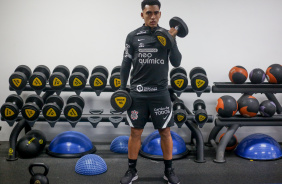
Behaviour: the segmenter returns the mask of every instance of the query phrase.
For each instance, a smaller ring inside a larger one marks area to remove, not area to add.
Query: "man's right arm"
[[[128,80],[131,67],[132,60],[133,58],[133,54],[134,52],[133,47],[131,42],[131,38],[130,35],[128,35],[126,40],[124,54],[120,73],[121,85],[120,89],[125,90],[126,88],[127,82]]]

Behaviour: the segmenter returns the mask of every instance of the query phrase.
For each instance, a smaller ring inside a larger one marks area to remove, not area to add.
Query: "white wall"
[[[121,64],[126,35],[130,32],[143,24],[140,14],[141,10],[140,1],[125,0],[117,1],[112,0],[104,1],[82,0],[51,0],[47,1],[31,0],[26,1],[20,0],[9,1],[5,0],[0,0],[0,60],[1,64],[0,71],[0,104],[3,104],[8,95],[15,92],[9,91],[8,79],[10,75],[18,65],[23,64],[27,65],[33,70],[37,65],[42,64],[46,65],[52,70],[59,64],[65,65],[71,70],[78,64],[87,66],[90,71],[97,65],[105,65],[109,71],[115,66]],[[189,72],[193,67],[200,66],[206,69],[211,84],[215,82],[225,82],[229,81],[227,76],[230,69],[236,65],[243,65],[249,72],[256,67],[265,70],[270,64],[277,63],[282,64],[282,27],[281,23],[282,15],[282,2],[278,0],[212,0],[190,1],[178,0],[171,1],[162,0],[162,16],[159,23],[162,27],[168,28],[168,22],[171,17],[178,16],[185,20],[189,27],[190,33],[185,39],[178,38],[178,46],[183,55],[182,66]],[[41,122],[34,124],[36,129],[44,130],[50,141],[59,133],[68,130],[82,131],[94,141],[111,141],[115,136],[129,134],[129,127],[122,125],[115,130],[110,123],[101,124],[95,129],[88,123],[79,123],[74,130],[68,123],[57,123],[55,128],[50,128],[47,122]],[[105,108],[105,113],[109,113],[110,105],[109,101],[110,93],[102,93],[99,98],[93,93],[81,93],[87,102],[83,113],[87,113],[90,108]],[[248,134],[259,132],[268,134],[275,137],[278,141],[282,141],[281,127],[245,127],[238,130],[236,135],[240,140]],[[217,99],[224,94],[203,94],[201,98],[205,100],[209,114],[215,115],[215,107]],[[12,130],[5,122],[0,122],[1,129],[0,134],[0,141],[7,141]],[[192,102],[197,99],[197,95],[188,93],[181,96],[188,108],[192,109]],[[182,135],[186,141],[190,141],[190,131],[186,128],[179,129],[175,127],[173,129]],[[206,124],[202,130],[205,141],[214,124]],[[152,125],[148,124],[145,129],[143,138],[153,131]],[[261,101],[267,98],[263,95],[257,93],[256,97]],[[73,93],[66,92],[61,95],[65,99]],[[34,92],[23,92],[22,96],[25,100],[27,95]],[[241,94],[229,94],[237,98]],[[281,94],[276,96],[281,102]]]

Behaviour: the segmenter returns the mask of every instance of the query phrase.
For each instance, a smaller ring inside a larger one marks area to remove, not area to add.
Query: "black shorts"
[[[129,124],[131,127],[143,129],[145,125],[149,120],[150,115],[155,129],[162,129],[173,126],[174,124],[172,109],[172,105],[170,95],[168,91],[163,91],[163,92],[140,94],[141,93],[131,92],[130,94],[132,98],[132,103],[131,107],[127,111],[127,120]]]

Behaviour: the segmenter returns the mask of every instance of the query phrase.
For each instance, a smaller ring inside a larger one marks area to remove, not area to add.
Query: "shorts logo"
[[[138,111],[133,110],[132,112],[131,110],[131,119],[134,120],[138,119]]]
[[[154,108],[154,111],[155,115],[159,116],[160,115],[166,115],[170,114],[170,109],[167,105],[166,107]],[[166,118],[165,116],[164,120]]]

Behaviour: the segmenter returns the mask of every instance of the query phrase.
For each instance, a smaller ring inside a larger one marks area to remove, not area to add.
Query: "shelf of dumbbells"
[[[192,86],[188,85],[186,89],[181,92],[182,93],[192,93],[196,92],[192,89]],[[95,90],[93,90],[89,84],[86,84],[85,88],[81,91],[86,92],[95,92]],[[114,92],[114,91],[109,84],[101,91],[106,92]],[[68,83],[67,85],[66,83],[66,87],[61,91],[69,91],[67,92],[73,91]],[[27,84],[23,91],[34,91],[29,84]],[[49,84],[46,84],[46,86],[43,91],[54,91],[50,86]],[[206,93],[210,93],[210,86],[209,86],[202,92]],[[10,91],[14,91],[14,89],[10,87],[9,88]],[[169,90],[173,88],[169,85],[168,88]],[[175,91],[176,93],[178,92],[176,91]],[[129,86],[128,87],[129,89]]]
[[[253,84],[249,82],[247,82],[243,84],[234,84],[230,82],[214,82],[214,84],[212,87],[212,92],[215,93],[282,93],[282,84],[271,84],[266,82],[261,84]]]

